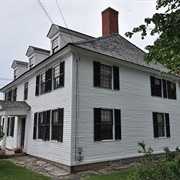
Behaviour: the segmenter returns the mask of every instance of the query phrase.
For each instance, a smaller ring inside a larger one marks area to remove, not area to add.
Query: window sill
[[[114,89],[112,89],[101,87],[92,86],[96,89],[107,90],[113,91],[117,91],[117,92],[121,90],[119,89],[120,90]]]

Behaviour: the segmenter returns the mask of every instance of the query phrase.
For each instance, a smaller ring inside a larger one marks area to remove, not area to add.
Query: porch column
[[[4,136],[2,140],[2,154],[5,155],[6,153],[6,146],[7,132],[7,128],[8,116],[5,116],[4,119],[4,124],[3,128]]]

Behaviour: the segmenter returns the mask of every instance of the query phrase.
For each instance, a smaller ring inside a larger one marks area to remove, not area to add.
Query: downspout
[[[75,57],[76,61],[76,70],[75,75],[76,79],[75,83],[76,81],[76,111],[75,126],[75,161],[78,165],[80,163],[77,158],[77,147],[79,147],[79,141],[77,136],[78,134],[78,129],[79,113],[79,71],[78,64],[79,66],[80,56],[77,60]]]

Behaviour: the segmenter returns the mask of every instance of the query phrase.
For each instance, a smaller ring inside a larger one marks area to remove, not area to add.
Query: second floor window
[[[28,83],[27,81],[24,85],[24,100],[27,100],[28,96]]]
[[[119,67],[114,66],[110,66],[102,64],[99,62],[95,62],[94,60],[93,64],[94,72],[94,87],[100,87],[110,89],[119,90],[120,86],[119,88]]]
[[[176,99],[176,84],[170,81],[163,79],[157,78],[152,76],[150,77],[151,91],[151,95],[153,96],[166,98],[171,99]]]
[[[64,61],[60,63],[53,68],[48,69],[48,70],[41,74],[37,76],[36,77],[36,84],[35,95],[38,96],[39,94],[43,94],[52,91],[52,86],[54,90],[55,89],[58,89],[56,88],[64,87],[65,71],[65,63]]]

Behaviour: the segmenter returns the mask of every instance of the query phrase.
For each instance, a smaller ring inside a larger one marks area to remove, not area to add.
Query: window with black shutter
[[[171,99],[176,99],[176,84],[170,81],[163,79],[156,78],[152,76],[150,76],[151,88],[151,95],[154,96],[166,98]],[[162,95],[163,93],[163,97]]]
[[[28,83],[27,81],[24,85],[24,100],[27,100],[28,96]]]
[[[17,93],[17,88],[16,88],[12,90],[13,97],[13,101],[16,101]]]
[[[10,90],[7,95],[7,100],[10,101],[12,100],[12,90]]]
[[[40,77],[40,93],[43,94],[45,93],[45,85],[46,83],[45,72],[41,74]]]
[[[63,126],[64,112],[63,108],[58,108],[60,109],[52,110],[52,127],[51,131],[52,133],[51,138],[52,140],[56,140],[60,142],[63,142]]]
[[[165,137],[170,137],[170,127],[169,114],[165,113],[163,113],[153,112],[153,124],[154,134],[154,138]]]
[[[44,141],[45,137],[45,122],[43,116],[43,112],[39,112],[41,113],[38,113],[38,139],[43,139]]]
[[[122,139],[121,138],[121,112],[119,109],[115,109],[115,110],[110,109],[94,108],[94,141],[109,140],[113,139],[118,140]],[[113,128],[114,127],[116,128]]]
[[[103,64],[102,64],[99,62],[94,61],[93,64],[94,80],[93,78],[94,83],[94,87],[100,87],[110,89],[119,90],[120,86],[119,88],[119,67],[113,66],[114,67],[110,66],[107,65]]]
[[[34,116],[34,122],[33,135],[33,139],[36,139],[37,137],[37,125],[38,113],[35,113]]]
[[[46,120],[45,124],[46,122],[45,127],[45,140],[49,140],[50,138],[50,112],[52,111],[49,110],[45,112],[45,122]]]
[[[45,73],[45,92],[50,92],[52,89],[52,69],[48,69]]]

